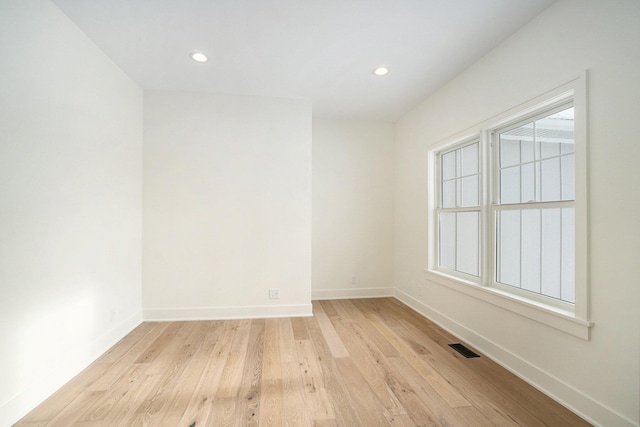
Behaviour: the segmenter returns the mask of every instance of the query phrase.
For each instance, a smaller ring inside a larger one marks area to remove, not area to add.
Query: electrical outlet
[[[352,276],[351,280],[351,284],[355,284],[353,285],[357,284],[357,276]]]
[[[272,299],[279,299],[280,297],[280,289],[278,288],[270,288],[269,291],[269,298]]]

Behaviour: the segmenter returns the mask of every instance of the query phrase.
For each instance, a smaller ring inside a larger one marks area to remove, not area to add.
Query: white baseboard
[[[336,289],[312,290],[312,300],[343,299],[371,298],[388,297],[394,297],[394,288],[389,287],[387,288],[364,288],[342,289]]]
[[[45,365],[37,367],[39,374],[17,394],[0,407],[0,426],[9,426],[21,419],[42,402],[92,363],[142,322],[142,312],[137,312],[91,342],[87,344],[82,343],[61,357],[57,357]]]
[[[312,316],[312,304],[299,304],[297,305],[246,306],[230,307],[177,308],[149,309],[143,309],[143,316],[145,321],[171,321],[194,320],[214,320],[237,319],[271,318],[280,317],[308,317]]]
[[[588,396],[556,377],[516,355],[503,347],[450,318],[430,306],[421,302],[410,295],[396,288],[394,296],[400,301],[460,339],[464,341],[523,380],[596,426],[611,427],[638,427],[638,424]]]

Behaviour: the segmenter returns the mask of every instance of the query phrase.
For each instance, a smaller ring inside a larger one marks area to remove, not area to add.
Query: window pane
[[[552,157],[556,157],[560,155],[560,144],[553,142],[547,142],[541,141],[541,158],[544,159]]]
[[[479,212],[458,212],[457,217],[457,271],[477,276],[479,275]]]
[[[535,190],[536,184],[535,182],[534,163],[530,163],[521,166],[521,195],[520,202],[525,203],[535,201]]]
[[[496,280],[501,283],[518,287],[520,286],[520,211],[515,210],[513,211],[501,211],[497,213],[498,246],[497,251],[497,275]]]
[[[524,163],[530,162],[534,161],[535,157],[534,148],[534,142],[532,141],[522,141],[521,144],[521,162]]]
[[[462,185],[462,200],[461,206],[476,206],[479,204],[479,200],[478,175],[473,175],[461,179]]]
[[[447,181],[443,182],[442,187],[442,207],[446,208],[455,207],[456,205],[456,180]]]
[[[520,163],[520,140],[507,139],[503,133],[500,142],[500,167],[503,168],[518,164]]]
[[[475,143],[461,149],[462,155],[462,176],[472,175],[478,173],[478,150],[479,144]]]
[[[521,215],[522,223],[522,260],[521,264],[522,272],[522,280],[521,287],[526,290],[538,293],[541,291],[540,285],[541,263],[541,211],[538,209],[531,209],[527,210],[523,210]]]
[[[505,169],[502,169],[500,173],[500,203],[504,204],[515,203],[520,203],[520,166],[516,166]]]
[[[561,260],[561,209],[543,209],[542,214],[542,294],[555,298],[560,298]]]
[[[559,155],[571,151],[564,151],[571,148],[566,145],[573,145],[574,141],[574,108],[572,107],[565,110],[550,115],[542,119],[536,121],[535,125],[536,131],[536,140],[541,142],[541,159]]]
[[[439,264],[440,266],[448,269],[455,270],[456,246],[456,213],[440,213],[439,218],[439,234],[440,238],[439,245]]]
[[[572,107],[500,134],[499,144],[500,192],[500,204],[571,200],[574,196],[573,159],[574,142],[573,119],[574,111]],[[521,166],[517,174],[512,168]],[[516,186],[516,176],[519,180]]]
[[[560,159],[556,157],[541,162],[541,201],[557,201],[561,200],[560,163]]]
[[[456,177],[456,155],[455,151],[453,151],[448,153],[441,156],[442,166],[442,179],[445,180],[452,179]]]

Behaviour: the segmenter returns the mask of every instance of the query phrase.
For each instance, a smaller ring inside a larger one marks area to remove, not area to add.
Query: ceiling
[[[56,5],[141,87],[151,90],[177,90],[279,97],[312,100],[314,117],[394,121],[485,54],[556,0],[52,0]],[[195,50],[204,52],[209,58],[208,62],[199,65],[188,56]],[[391,71],[386,77],[375,77],[371,70],[381,64],[387,65]]]

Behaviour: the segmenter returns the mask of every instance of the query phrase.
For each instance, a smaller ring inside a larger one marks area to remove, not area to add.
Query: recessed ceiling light
[[[383,76],[387,75],[390,71],[388,67],[384,66],[377,66],[372,72],[374,75],[379,76]]]
[[[208,60],[207,56],[201,52],[193,51],[190,55],[193,60],[197,62],[202,63],[207,62]]]

